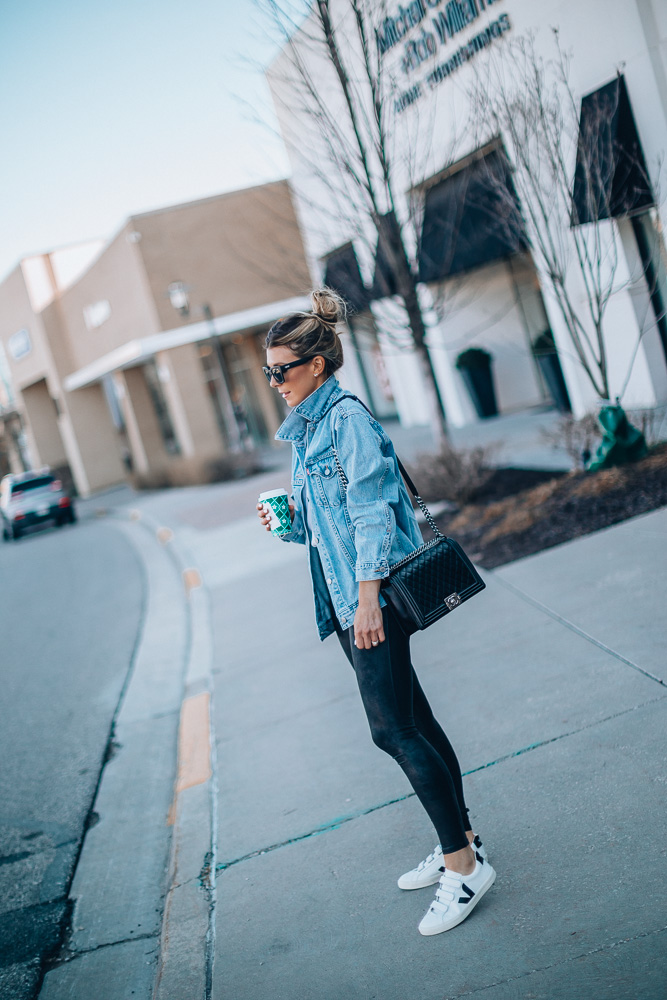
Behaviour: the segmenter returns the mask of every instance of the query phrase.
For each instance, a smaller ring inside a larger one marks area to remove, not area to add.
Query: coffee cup
[[[274,489],[263,492],[258,498],[258,503],[262,504],[269,518],[270,529],[273,534],[279,536],[288,533],[292,526],[287,491],[283,489]]]

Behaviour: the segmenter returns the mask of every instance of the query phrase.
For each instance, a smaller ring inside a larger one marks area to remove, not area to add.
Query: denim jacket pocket
[[[312,459],[306,463],[307,467],[306,472],[311,481],[312,493],[319,507],[339,507],[342,502],[342,493],[340,481],[335,461],[333,450]]]

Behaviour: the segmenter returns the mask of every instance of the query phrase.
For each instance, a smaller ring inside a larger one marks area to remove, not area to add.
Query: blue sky
[[[0,281],[23,255],[86,239],[110,236],[131,214],[287,175],[289,165],[279,140],[274,137],[270,98],[261,71],[248,63],[267,65],[275,51],[250,0],[52,0],[0,0]],[[254,123],[244,100],[269,122],[269,128]]]

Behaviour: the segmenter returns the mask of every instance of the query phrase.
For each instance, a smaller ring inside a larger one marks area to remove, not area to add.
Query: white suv
[[[25,529],[49,521],[53,522],[59,527],[66,523],[75,523],[76,514],[72,498],[57,478],[47,469],[33,470],[17,475],[9,474],[0,481],[0,517],[2,521],[2,534],[5,541],[19,539]]]

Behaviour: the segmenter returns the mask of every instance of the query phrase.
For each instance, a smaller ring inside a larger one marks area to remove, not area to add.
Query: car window
[[[12,484],[12,493],[23,492],[30,490],[47,487],[54,481],[54,476],[43,476]]]

